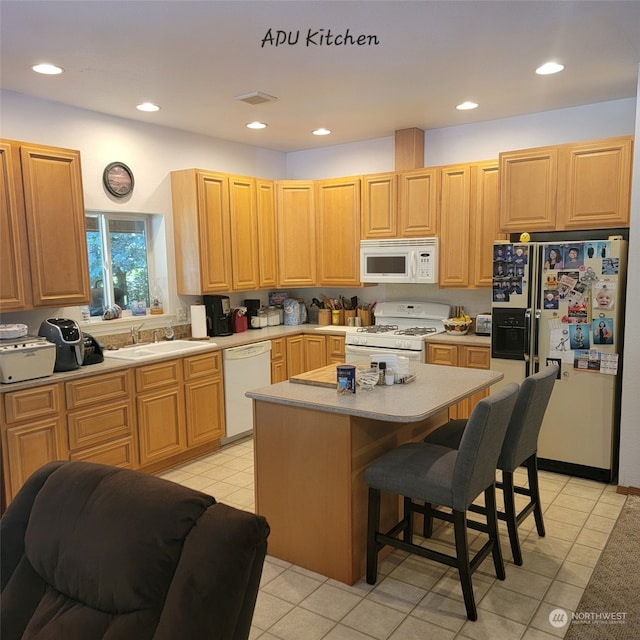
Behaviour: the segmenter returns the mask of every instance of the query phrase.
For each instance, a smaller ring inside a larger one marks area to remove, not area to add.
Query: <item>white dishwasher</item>
[[[225,408],[226,436],[222,440],[223,444],[251,434],[253,430],[253,411],[252,400],[244,395],[247,391],[269,385],[271,381],[271,341],[264,341],[237,347],[233,347],[223,350],[223,365]]]

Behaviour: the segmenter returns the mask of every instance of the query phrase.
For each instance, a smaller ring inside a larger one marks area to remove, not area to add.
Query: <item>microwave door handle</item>
[[[418,252],[416,250],[412,250],[414,251],[411,251],[410,266],[411,271],[410,276],[411,274],[412,279],[416,277],[417,273]]]

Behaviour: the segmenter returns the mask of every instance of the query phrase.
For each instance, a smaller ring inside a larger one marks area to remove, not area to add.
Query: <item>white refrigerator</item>
[[[539,468],[607,482],[614,481],[617,471],[620,383],[621,375],[627,242],[617,235],[604,239],[559,240],[540,242],[495,242],[494,249],[492,303],[492,368],[505,372],[505,382],[519,382],[553,360],[561,366],[544,420],[538,442]]]

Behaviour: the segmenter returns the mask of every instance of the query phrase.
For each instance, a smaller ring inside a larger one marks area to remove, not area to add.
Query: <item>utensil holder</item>
[[[371,326],[372,322],[371,321],[372,319],[371,310],[357,309],[357,315],[361,320],[363,326]]]
[[[356,316],[356,311],[355,309],[353,310],[344,310],[344,324],[349,326],[353,326],[353,324],[350,324],[349,319],[351,318],[355,318]]]
[[[322,326],[330,325],[332,320],[331,313],[331,309],[318,309],[318,324]]]
[[[345,321],[344,310],[340,309],[334,309],[331,316],[332,320],[331,324],[335,325],[340,326],[344,325]]]

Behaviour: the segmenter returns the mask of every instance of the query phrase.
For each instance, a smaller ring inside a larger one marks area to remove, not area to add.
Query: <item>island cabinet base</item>
[[[424,436],[448,420],[447,409],[419,422],[387,422],[263,401],[254,399],[254,431],[256,512],[266,517],[271,528],[268,554],[350,585],[358,581],[365,573],[367,509],[367,490],[364,480],[365,468],[374,460],[402,443],[422,440]],[[398,519],[398,498],[383,495],[382,524],[391,527]]]

